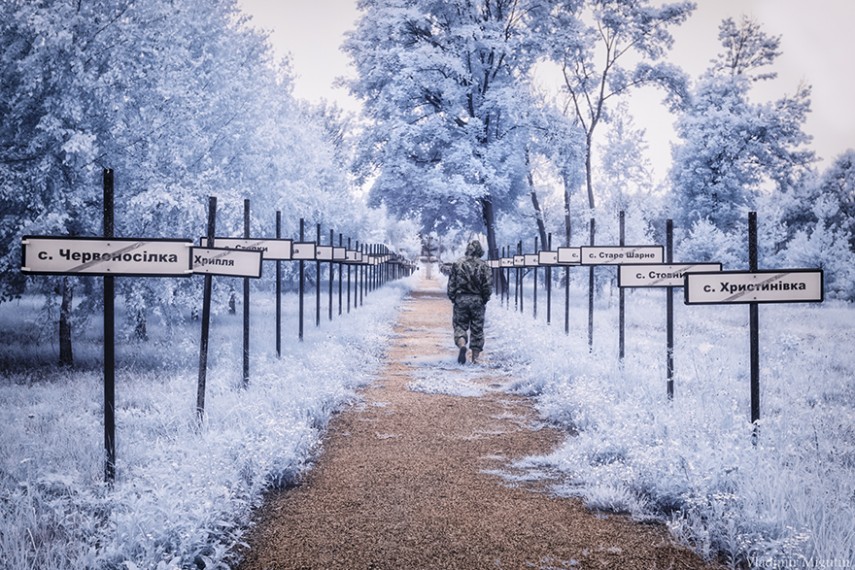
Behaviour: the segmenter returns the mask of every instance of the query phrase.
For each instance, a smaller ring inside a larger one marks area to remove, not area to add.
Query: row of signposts
[[[333,316],[334,263],[339,266],[339,315],[342,311],[344,267],[347,269],[347,310],[350,311],[351,269],[355,271],[354,307],[361,303],[365,294],[389,280],[412,274],[415,265],[394,254],[384,245],[357,245],[354,249],[344,246],[343,236],[339,235],[339,246],[333,245],[334,233],[330,234],[330,244],[321,246],[321,230],[318,224],[316,242],[305,241],[303,219],[300,223],[300,239],[281,239],[281,212],[276,214],[276,237],[267,239],[251,238],[249,230],[249,200],[245,201],[243,238],[216,237],[216,198],[209,198],[207,233],[197,245],[190,239],[118,238],[114,236],[114,194],[113,171],[106,168],[103,173],[103,237],[23,236],[21,272],[29,274],[104,276],[104,383],[105,479],[109,482],[115,478],[115,342],[114,277],[185,277],[204,275],[202,323],[197,401],[197,411],[200,421],[204,418],[204,406],[212,284],[213,276],[239,277],[244,279],[243,386],[249,382],[249,280],[261,278],[263,261],[276,261],[276,353],[281,356],[281,261],[299,261],[299,340],[303,340],[305,262],[317,263],[316,294],[316,324],[320,325],[321,262],[329,262],[329,315]]]
[[[751,422],[756,422],[760,417],[759,384],[759,326],[758,305],[764,303],[822,302],[824,298],[824,278],[822,269],[762,269],[758,268],[757,221],[756,211],[748,216],[748,247],[749,267],[747,271],[724,271],[720,262],[673,262],[673,223],[669,219],[666,224],[666,246],[656,245],[624,246],[624,217],[621,211],[620,224],[621,244],[613,246],[558,247],[555,251],[537,251],[525,255],[520,242],[514,255],[508,254],[510,248],[487,262],[496,271],[506,271],[505,279],[496,279],[496,283],[511,283],[510,271],[515,270],[515,294],[522,310],[522,278],[527,271],[533,273],[534,289],[534,314],[536,318],[537,286],[537,269],[546,268],[547,300],[551,294],[551,269],[565,266],[566,291],[569,299],[569,267],[588,267],[590,272],[588,336],[590,350],[593,336],[593,271],[596,266],[617,266],[620,292],[619,323],[619,358],[624,358],[624,288],[664,288],[667,292],[667,337],[666,344],[667,394],[669,399],[674,397],[673,362],[674,339],[673,294],[675,289],[683,288],[685,305],[713,305],[748,304],[750,320]],[[510,291],[507,287],[497,292],[510,302]],[[565,299],[565,332],[569,332],[569,323]],[[547,323],[551,319],[548,308]]]

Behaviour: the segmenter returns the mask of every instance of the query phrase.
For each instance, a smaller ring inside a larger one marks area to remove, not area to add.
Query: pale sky
[[[676,43],[669,59],[684,69],[694,78],[702,72],[720,49],[717,36],[719,24],[724,17],[732,17],[738,22],[744,13],[759,21],[767,34],[782,36],[781,52],[775,67],[780,77],[768,83],[757,94],[757,100],[768,101],[793,93],[801,81],[813,86],[812,111],[805,126],[806,132],[814,137],[813,148],[821,159],[823,167],[846,149],[855,147],[855,68],[852,62],[855,51],[855,0],[696,0],[698,7],[688,21],[674,31]],[[346,31],[353,29],[358,13],[355,0],[238,0],[243,9],[252,16],[254,24],[271,32],[271,41],[278,55],[291,54],[296,77],[295,93],[297,97],[314,101],[325,98],[347,109],[357,109],[357,103],[342,89],[332,87],[335,77],[352,74],[347,56],[339,49]],[[670,160],[670,143],[673,139],[672,119],[659,103],[662,97],[653,90],[643,95],[635,112],[637,125],[646,129],[657,177],[662,176]]]

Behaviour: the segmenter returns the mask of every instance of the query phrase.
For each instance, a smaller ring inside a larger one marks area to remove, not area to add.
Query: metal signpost
[[[641,264],[658,263],[663,263],[663,246],[655,245],[645,246],[581,246],[581,265],[602,265]]]
[[[333,233],[330,246],[318,249],[319,243],[304,243],[304,223],[300,220],[300,243],[281,238],[281,212],[276,212],[276,239],[249,239],[249,200],[245,200],[244,238],[215,238],[217,198],[209,197],[207,232],[196,248],[190,239],[118,238],[114,236],[114,178],[112,169],[103,169],[103,236],[95,237],[26,235],[22,237],[21,272],[30,275],[58,275],[103,276],[104,280],[104,449],[105,453],[104,478],[111,484],[116,474],[115,398],[115,277],[130,276],[153,277],[188,277],[197,273],[204,276],[202,319],[196,408],[199,422],[204,421],[205,391],[211,306],[212,276],[244,277],[244,386],[248,381],[249,331],[249,296],[248,279],[261,277],[263,260],[277,260],[276,284],[277,296],[277,355],[281,356],[280,319],[281,274],[279,260],[300,260],[300,340],[303,335],[303,264],[305,260],[330,260],[330,295],[332,295],[333,263],[356,263],[363,267],[369,263],[357,241],[357,251],[351,251],[343,246],[343,237],[339,235],[339,247],[332,247]],[[388,264],[392,258],[387,246],[377,246],[378,253],[371,261],[383,269],[374,273],[378,286],[389,278]],[[340,268],[339,279],[339,313],[341,313],[342,277]],[[350,308],[350,269],[348,265],[348,312]]]
[[[110,169],[103,169],[103,238],[91,238],[56,236],[22,236],[22,273],[30,274],[83,275],[104,276],[104,311],[103,315],[104,339],[104,384],[103,388],[104,410],[104,448],[105,454],[104,479],[111,484],[116,474],[115,419],[115,276],[184,277],[191,276],[191,240],[120,238],[114,238],[114,172]]]
[[[751,422],[755,424],[755,443],[757,434],[756,423],[760,417],[759,354],[759,303],[824,302],[824,278],[822,269],[794,269],[758,270],[757,212],[749,212],[748,223],[749,272],[729,271],[714,273],[687,273],[684,278],[684,292],[686,305],[719,304],[748,304],[750,320],[749,326],[751,393]]]
[[[707,272],[697,272],[685,275],[685,304],[732,304],[765,303],[823,302],[824,298],[823,270],[817,269],[782,269],[780,270],[762,270],[749,272],[729,271],[711,273]]]
[[[263,253],[257,250],[240,250],[221,248],[192,247],[193,260],[192,273],[211,275],[251,278],[261,278]]]
[[[292,246],[293,240],[289,239],[255,239],[214,237],[213,247],[218,248],[241,250],[254,250],[261,251],[263,260],[288,261],[292,259]],[[281,212],[279,217],[281,223]]]
[[[720,272],[722,267],[720,263],[689,263],[673,264],[673,222],[669,218],[666,222],[666,243],[665,250],[667,263],[659,264],[631,265],[620,265],[618,273],[618,285],[621,289],[630,287],[635,288],[666,288],[666,363],[667,379],[666,383],[668,399],[673,399],[674,393],[674,363],[673,359],[674,345],[674,328],[673,289],[677,287],[683,287],[684,278],[687,273],[702,271],[713,272]]]
[[[581,247],[559,247],[557,250],[557,263],[560,265],[577,265],[581,264]]]
[[[685,275],[689,273],[707,272],[716,274],[721,272],[723,266],[719,263],[682,263],[678,264],[630,265],[623,265],[619,267],[618,280],[618,287],[648,288],[669,287],[683,287]]]
[[[21,271],[30,274],[75,274],[82,275],[180,277],[191,275],[191,240],[171,239],[141,239],[114,238],[110,239],[79,237],[24,236],[22,240],[23,250]]]
[[[581,246],[581,265],[590,266],[589,285],[589,311],[588,330],[589,350],[592,350],[593,340],[593,294],[595,286],[593,268],[600,265],[613,265],[659,263],[663,262],[663,247],[658,245],[610,246],[592,246]],[[623,313],[624,308],[621,302],[619,320],[619,357],[623,360],[624,317]],[[591,238],[593,243],[594,231],[593,233],[594,220],[591,220],[592,228]]]

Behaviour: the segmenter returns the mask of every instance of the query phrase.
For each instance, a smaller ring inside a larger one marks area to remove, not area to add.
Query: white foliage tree
[[[490,251],[497,248],[495,223],[497,212],[512,206],[516,193],[523,187],[512,182],[524,170],[527,133],[528,86],[525,79],[540,50],[532,39],[532,25],[547,14],[547,0],[489,0],[467,1],[415,0],[363,0],[358,4],[364,15],[344,46],[354,61],[359,76],[350,84],[354,94],[363,100],[370,124],[365,130],[362,173],[373,176],[372,201],[385,203],[393,214],[419,218],[425,232],[445,231],[458,225],[485,230]]]
[[[810,138],[801,130],[809,109],[810,88],[801,85],[794,95],[767,103],[751,103],[750,90],[753,82],[775,77],[768,69],[778,55],[779,38],[768,37],[752,20],[744,19],[739,27],[729,18],[722,23],[719,34],[724,50],[694,88],[687,111],[677,120],[676,129],[682,141],[673,151],[674,161],[670,175],[673,186],[675,210],[674,217],[679,226],[688,228],[703,219],[726,233],[737,228],[749,209],[754,208],[756,195],[771,184],[773,191],[780,192],[791,184],[814,158],[804,147]]]
[[[284,230],[290,234],[300,217],[357,235],[365,228],[365,210],[351,194],[346,164],[342,164],[340,141],[332,134],[339,119],[296,102],[291,91],[291,76],[287,64],[276,67],[264,35],[252,30],[234,0],[200,4],[189,0],[101,0],[86,2],[0,0],[4,16],[0,24],[0,110],[4,119],[0,125],[0,241],[5,247],[0,259],[0,301],[22,294],[24,282],[19,271],[21,234],[92,236],[101,232],[101,168],[115,170],[117,237],[197,237],[204,233],[208,195],[219,197],[218,234],[241,235],[243,198],[249,198],[253,204],[252,234],[272,238],[275,209],[282,209]],[[151,307],[162,307],[165,315],[183,314],[179,309],[197,303],[197,280],[120,280],[119,290],[140,325]],[[70,364],[71,315],[75,278],[53,280],[41,277],[30,282],[61,289],[61,345],[70,347],[62,360]],[[93,290],[88,285],[77,294]]]

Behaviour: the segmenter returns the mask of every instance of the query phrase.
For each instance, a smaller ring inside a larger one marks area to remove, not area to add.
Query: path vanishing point
[[[501,390],[511,380],[489,364],[489,336],[482,364],[462,366],[456,363],[457,352],[450,339],[451,306],[437,280],[425,279],[403,302],[387,359],[375,382],[361,392],[361,401],[336,415],[330,424],[315,466],[295,488],[271,492],[258,513],[238,570],[359,570],[604,569],[651,570],[712,568],[686,548],[676,544],[662,525],[636,523],[626,516],[591,512],[577,499],[559,498],[549,493],[546,484],[504,477],[500,473],[515,474],[512,461],[552,450],[562,442],[566,433],[540,422],[531,400]],[[438,380],[468,387],[465,397],[418,389]]]

